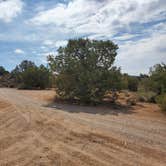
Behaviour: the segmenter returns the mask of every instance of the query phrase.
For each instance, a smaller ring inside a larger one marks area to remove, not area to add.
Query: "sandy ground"
[[[141,166],[165,166],[166,160],[166,116],[161,113],[156,105],[152,104],[139,104],[132,108],[126,108],[118,110],[108,107],[86,107],[63,104],[56,104],[48,105],[55,93],[54,91],[20,91],[13,89],[0,89],[0,166],[80,166],[84,166],[88,165],[93,166],[118,166],[122,165]]]

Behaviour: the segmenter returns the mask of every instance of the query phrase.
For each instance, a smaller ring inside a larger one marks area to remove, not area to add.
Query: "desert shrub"
[[[138,90],[139,80],[136,76],[132,76],[127,74],[123,74],[122,77],[122,88],[125,89],[129,90],[134,92]]]
[[[12,75],[15,79],[15,83],[19,89],[44,89],[48,87],[49,87],[50,83],[50,79],[49,81],[50,76],[50,72],[49,71],[45,66],[41,65],[39,67],[34,64],[33,62],[29,61],[24,61],[12,71]]]
[[[149,76],[147,77],[142,78],[140,84],[140,89],[146,91],[152,91],[156,93],[157,95],[161,95],[162,93],[166,93],[166,64],[156,64],[156,65],[150,68]]]
[[[76,99],[86,103],[91,102],[101,102],[106,92],[110,90],[115,90],[120,89],[121,85],[121,76],[120,69],[112,66],[114,62],[117,52],[118,46],[110,41],[101,41],[85,39],[79,39],[77,40],[69,40],[69,41],[66,47],[60,47],[58,51],[58,55],[56,57],[50,56],[48,58],[49,65],[52,70],[58,74],[56,80],[56,88],[57,92],[61,98],[70,99]]]
[[[165,101],[166,87],[166,64],[162,63],[163,64],[157,64],[154,66],[150,68],[149,76],[141,77],[141,80],[139,90],[141,90],[141,94],[139,91],[139,100],[143,100],[142,99],[147,102],[151,102],[155,103],[155,102],[159,104],[163,110],[165,110],[165,106],[166,100]]]
[[[166,111],[166,93],[161,95],[160,95],[156,97],[156,101],[159,105],[163,111]]]
[[[122,89],[124,90],[128,90],[128,77],[129,77],[127,73],[126,73],[122,75]]]
[[[132,105],[136,105],[137,101],[136,98],[131,97],[126,100],[127,104],[127,105],[132,106]]]
[[[15,87],[14,84],[14,80],[9,73],[7,74],[6,74],[2,76],[0,76],[0,87],[12,87],[10,88]]]
[[[138,100],[138,101],[143,102],[148,102],[155,103],[156,93],[151,91],[139,91],[137,94],[138,98],[137,96]]]
[[[9,74],[9,73],[4,67],[0,66],[0,76],[3,76]]]
[[[158,64],[151,68],[150,71],[150,80],[152,83],[152,88],[157,94],[161,95],[162,93],[166,93],[166,64],[162,63],[164,64]]]
[[[138,87],[139,81],[136,77],[132,76],[129,76],[128,79],[128,88],[130,91],[134,91],[134,92],[138,90]]]
[[[105,95],[104,100],[105,98],[107,102],[108,99],[109,101],[110,102],[114,104],[115,104],[117,100],[120,96],[119,96],[118,92],[114,91],[110,92],[109,93]]]
[[[144,96],[138,96],[138,101],[143,102],[147,102],[147,98]]]
[[[125,92],[125,96],[128,97],[130,97],[130,94],[127,92]]]

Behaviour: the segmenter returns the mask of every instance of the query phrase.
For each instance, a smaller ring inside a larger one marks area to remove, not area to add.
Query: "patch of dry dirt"
[[[109,107],[87,107],[63,104],[56,104],[48,106],[48,101],[52,100],[55,93],[54,91],[20,91],[13,89],[0,89],[0,166],[39,166],[51,166],[55,165],[60,166],[112,166],[128,165],[155,166],[164,166],[166,162],[166,117],[159,110],[158,106],[151,104],[139,104],[131,108],[114,109]]]

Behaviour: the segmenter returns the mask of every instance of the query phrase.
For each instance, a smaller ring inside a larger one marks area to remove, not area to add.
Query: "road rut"
[[[49,101],[44,98],[46,95],[55,94],[51,91],[25,91],[3,88],[0,91],[0,166],[13,166],[17,165],[22,166],[36,166],[40,165],[45,166],[50,166],[54,165],[61,166],[109,166],[114,165],[119,166],[123,165],[130,166],[164,166],[166,162],[166,119],[165,115],[161,113],[156,105],[152,104],[140,104],[128,110],[126,109],[118,110],[113,108],[101,106],[95,107],[80,106],[64,104],[49,104]]]

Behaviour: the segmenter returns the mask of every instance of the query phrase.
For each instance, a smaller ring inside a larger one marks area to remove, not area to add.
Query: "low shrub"
[[[143,102],[147,102],[147,98],[144,96],[138,96],[138,101]]]
[[[48,68],[43,65],[37,66],[33,62],[25,60],[24,60],[17,66],[16,67],[11,73],[11,77],[14,79],[14,83],[18,89],[45,89],[51,86],[50,80],[51,74]]]
[[[132,106],[132,105],[136,105],[136,101],[137,102],[135,98],[128,98],[126,102],[127,102],[127,105]]]
[[[156,99],[156,93],[152,92],[148,91],[150,92],[145,92],[147,91],[143,92],[138,92],[138,98],[137,96],[138,100],[138,101],[142,102],[146,102],[155,103],[156,102],[155,97]]]
[[[156,101],[159,106],[161,107],[162,111],[165,111],[166,113],[166,93],[161,95],[157,97],[156,96]]]
[[[125,94],[126,97],[130,97],[130,95],[127,91]]]

